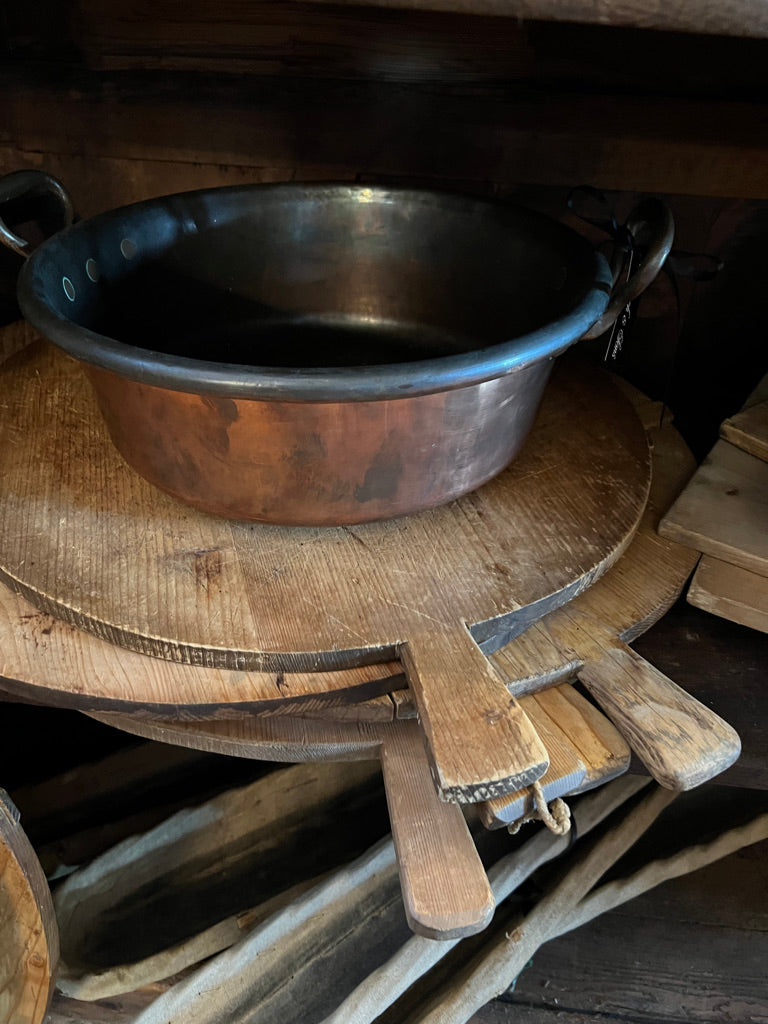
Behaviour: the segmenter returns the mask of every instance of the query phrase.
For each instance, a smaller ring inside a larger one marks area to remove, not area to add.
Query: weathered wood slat
[[[418,89],[410,84],[250,80],[238,77],[206,87],[204,99],[140,80],[125,83],[118,75],[110,83],[78,81],[80,88],[16,81],[8,96],[12,169],[45,156],[46,168],[65,176],[83,213],[118,205],[130,199],[115,186],[134,175],[168,183],[153,194],[176,192],[183,182],[211,175],[215,167],[226,167],[234,184],[239,168],[255,181],[265,174],[280,179],[348,179],[359,173],[447,179],[487,188],[489,182],[523,182],[567,188],[584,181],[604,188],[708,196],[766,197],[764,140],[756,128],[766,114],[760,103],[671,99],[650,103],[647,97],[610,96],[576,91],[508,96],[461,96],[450,90]],[[49,118],[51,108],[60,111],[60,124]],[[77,170],[85,175],[81,198]],[[138,160],[136,171],[124,164]],[[97,190],[90,197],[86,181]],[[381,116],[369,117],[374,106]]]
[[[689,603],[703,610],[760,631],[768,633],[768,577],[751,572],[707,555],[702,557],[687,592],[687,599]]]
[[[750,0],[730,0],[726,3],[716,4],[708,0],[699,0],[681,7],[670,8],[658,6],[650,7],[639,0],[622,0],[621,4],[602,0],[597,3],[581,0],[507,0],[376,0],[376,6],[412,9],[468,12],[487,15],[500,15],[523,19],[548,20],[654,29],[681,32],[728,34],[740,36],[768,36],[768,19],[762,11],[758,16]],[[311,3],[335,4],[368,3],[372,0],[307,0]]]
[[[768,576],[768,463],[722,440],[717,442],[684,491],[659,524],[659,533],[663,536],[762,576]]]
[[[380,753],[393,838],[399,866],[406,916],[413,931],[428,938],[444,940],[470,935],[485,928],[492,917],[495,904],[488,880],[460,808],[438,800],[427,759],[423,738],[415,722],[408,722],[390,731]]]
[[[629,766],[630,749],[623,737],[607,718],[567,683],[521,698],[520,703],[530,716],[550,755],[550,768],[540,781],[546,800],[586,791],[602,784],[625,772]],[[527,790],[520,794],[508,795],[479,805],[479,812],[484,825],[489,828],[500,828],[511,824],[534,811],[533,792]],[[567,752],[566,762],[556,755],[558,748]]]
[[[269,902],[267,909],[250,916],[248,928],[277,908],[279,894],[313,878],[365,847],[345,833],[354,814],[382,802],[378,764],[362,762],[354,765],[298,765],[275,772],[249,785],[222,794],[197,807],[181,811],[142,835],[128,838],[68,877],[56,892],[55,905],[61,936],[62,960],[57,983],[64,993],[81,998],[100,998],[106,993],[122,992],[173,973],[168,965],[184,965],[196,952],[186,944],[208,924],[215,930],[202,942],[223,941],[216,928],[223,919]],[[312,843],[301,858],[290,852]],[[239,874],[241,882],[234,888],[227,879]],[[236,922],[226,935],[246,926]],[[317,835],[327,833],[323,844],[316,843]],[[163,920],[171,912],[176,921]],[[242,880],[247,869],[250,879]]]
[[[768,462],[768,375],[766,375],[748,398],[741,411],[723,422],[720,431],[721,437],[745,451],[763,460]]]

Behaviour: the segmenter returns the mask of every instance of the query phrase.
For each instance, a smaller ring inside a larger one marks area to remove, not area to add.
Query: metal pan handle
[[[599,337],[611,326],[626,306],[640,295],[656,277],[670,252],[674,238],[674,222],[672,214],[667,205],[657,198],[646,198],[633,207],[624,226],[633,239],[633,260],[637,261],[633,267],[627,280],[614,286],[614,290],[605,312],[582,338],[587,339]]]
[[[33,169],[26,169],[10,173],[0,179],[0,206],[11,201],[25,197],[32,198],[52,194],[57,200],[61,210],[63,227],[68,226],[74,222],[74,208],[72,200],[68,192],[58,180],[47,173]],[[34,247],[32,243],[20,237],[10,230],[0,216],[0,242],[19,255],[26,258],[30,255]]]

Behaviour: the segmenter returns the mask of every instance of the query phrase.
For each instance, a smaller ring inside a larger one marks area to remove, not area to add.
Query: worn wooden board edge
[[[768,461],[768,401],[764,401],[745,410],[731,418],[724,421],[721,425],[720,436],[744,451],[764,461]]]
[[[701,559],[687,591],[687,601],[692,605],[712,614],[763,632],[768,632],[768,578],[706,555]]]
[[[51,894],[39,861],[21,826],[17,809],[4,791],[0,789],[0,844],[2,855],[0,866],[0,891],[5,905],[0,923],[0,963],[9,955],[18,955],[17,964],[8,964],[15,975],[22,974],[22,979],[12,986],[12,978],[3,973],[0,995],[0,1013],[9,1024],[42,1024],[53,993],[55,976],[59,958],[59,934]]]
[[[701,464],[688,485],[661,521],[657,530],[661,536],[761,575],[768,575],[768,532],[765,527],[768,498],[768,464],[724,440],[719,440]]]

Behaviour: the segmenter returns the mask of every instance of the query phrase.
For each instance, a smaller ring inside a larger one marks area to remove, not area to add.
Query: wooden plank
[[[0,789],[0,1019],[5,1024],[42,1024],[53,991],[59,953],[58,933],[51,897],[45,877],[33,850],[19,823],[17,811],[5,793]]]
[[[623,0],[619,3],[601,0],[597,4],[586,0],[454,0],[375,0],[377,6],[422,10],[465,11],[485,15],[501,15],[519,19],[546,20],[654,29],[668,31],[763,37],[768,36],[768,17],[747,0],[731,0],[717,5],[710,0],[702,0],[679,7],[650,6],[639,0]],[[309,3],[366,5],[374,0],[309,0]]]
[[[624,738],[606,716],[568,684],[561,685],[535,694],[531,698],[538,706],[541,713],[547,716],[555,733],[568,743],[585,765],[586,773],[576,792],[585,792],[622,774],[629,766],[630,750]]]
[[[587,624],[590,637],[596,644],[592,655],[579,670],[579,678],[627,739],[650,773],[661,785],[674,790],[690,789],[712,779],[734,763],[741,751],[740,739],[734,729],[708,708],[693,698],[628,647],[608,640],[599,630],[589,629],[589,624],[577,621],[577,633]]]
[[[705,555],[698,566],[687,592],[687,599],[689,603],[707,612],[764,632],[768,632],[768,578]]]
[[[550,755],[550,767],[540,781],[544,797],[549,801],[557,797],[584,792],[613,779],[628,769],[630,760],[630,748],[619,732],[603,714],[567,683],[521,698],[520,704],[529,714]],[[510,795],[479,805],[480,816],[486,828],[498,828],[511,824],[534,810],[533,795],[529,789],[520,794]],[[561,752],[566,751],[566,761]]]
[[[739,448],[764,461],[768,461],[768,402],[763,402],[748,409],[725,421],[721,426],[721,436]]]
[[[422,736],[415,722],[408,722],[390,731],[380,754],[393,837],[400,874],[406,916],[413,932],[428,938],[446,940],[473,934],[485,928],[493,915],[495,902],[483,867],[461,811],[456,805],[442,802],[437,797]]]
[[[536,820],[539,816],[538,799],[544,800],[547,805],[555,800],[580,789],[586,776],[586,767],[572,748],[562,741],[548,716],[536,713],[537,707],[532,698],[524,698],[521,705],[527,712],[545,746],[549,760],[549,767],[537,782],[536,791],[532,786],[504,796],[482,802],[477,805],[478,815],[484,826],[489,829],[498,829],[516,825],[528,820]]]
[[[718,783],[757,790],[768,788],[768,721],[763,712],[765,700],[765,666],[768,662],[768,635],[710,615],[681,600],[653,629],[635,642],[634,647],[646,659],[675,680],[689,693],[736,726],[742,741],[742,753],[734,765],[717,778]]]
[[[239,5],[236,18],[222,18],[220,10],[207,0],[193,0],[185,7],[183,20],[171,1],[154,4],[141,0],[129,10],[107,0],[79,0],[76,21],[75,38],[88,66],[100,69],[183,70],[269,75],[290,74],[304,77],[379,78],[403,81],[514,79],[529,69],[532,55],[524,30],[515,19],[488,17],[480,20],[464,13],[404,12],[381,7],[319,6],[310,3],[266,2]]]
[[[466,803],[473,803],[520,790],[540,778],[549,766],[547,751],[522,707],[508,692],[504,682],[472,638],[465,624],[461,623],[452,630],[431,629],[413,637],[401,649],[401,657],[428,746],[434,781],[443,799]]]
[[[722,440],[717,442],[684,491],[659,524],[660,535],[760,575],[768,577],[768,464]]]
[[[118,76],[112,81],[78,79],[77,87],[14,79],[8,85],[16,169],[28,159],[76,172],[63,180],[71,187],[79,210],[92,212],[95,200],[85,183],[94,182],[96,198],[118,191],[110,182],[110,159],[116,184],[148,170],[167,181],[180,164],[189,164],[180,181],[211,175],[219,166],[236,175],[238,166],[258,181],[263,173],[308,180],[393,175],[444,181],[471,183],[486,190],[491,182],[524,182],[568,188],[575,180],[605,188],[704,196],[765,197],[765,140],[756,129],[766,114],[760,103],[596,95],[574,90],[521,96],[475,96],[387,83],[308,82],[235,78],[208,83],[202,96],[139,78],[131,83]],[[157,161],[174,164],[164,176]],[[60,111],[60,123],[49,118],[51,108]],[[138,172],[120,162],[137,161]]]
[[[721,437],[741,449],[765,461],[768,461],[768,397],[763,397],[768,394],[768,377],[767,375],[740,412],[721,423]]]

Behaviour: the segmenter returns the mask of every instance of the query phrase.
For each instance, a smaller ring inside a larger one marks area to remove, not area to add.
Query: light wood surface
[[[768,461],[768,373],[749,396],[741,411],[723,422],[720,431],[721,437],[745,451],[765,461]]]
[[[584,781],[587,768],[570,744],[563,741],[562,734],[546,715],[537,714],[537,707],[533,698],[524,698],[521,702],[534,725],[548,753],[549,767],[537,782],[540,789],[540,796],[547,804],[570,793],[578,792]],[[534,788],[530,786],[513,793],[478,803],[477,808],[481,822],[487,829],[498,829],[538,817],[537,794]]]
[[[0,1021],[4,1024],[42,1024],[53,990],[59,951],[57,929],[50,892],[44,875],[34,852],[19,823],[15,809],[5,793],[0,789]]]
[[[0,584],[0,673],[4,690],[19,697],[82,710],[134,710],[140,707],[159,717],[211,718],[240,717],[251,710],[268,711],[291,705],[295,696],[304,712],[322,711],[335,701],[358,701],[406,682],[399,662],[317,673],[284,673],[215,669],[179,664],[119,648],[42,611]]]
[[[721,436],[735,446],[764,461],[768,461],[768,401],[765,401],[741,412],[729,419],[725,420],[721,426]]]
[[[2,366],[6,381],[14,385],[3,425],[7,442],[0,452],[5,484],[0,500],[0,572],[7,583],[40,608],[111,641],[160,657],[221,668],[298,671],[344,668],[393,658],[402,645],[441,792],[449,799],[474,800],[516,790],[542,774],[547,758],[531,727],[466,634],[464,623],[473,623],[473,639],[483,643],[513,629],[520,613],[537,616],[577,594],[609,567],[631,539],[647,496],[649,460],[645,435],[630,403],[603,376],[569,369],[552,383],[526,452],[504,473],[473,495],[433,512],[353,529],[291,530],[234,523],[197,513],[161,495],[130,471],[114,452],[78,366],[46,347]],[[476,666],[487,706],[477,696],[467,666]],[[436,658],[435,637],[445,644]]]
[[[630,747],[609,719],[567,683],[555,687],[521,698],[520,702],[533,722],[550,755],[550,768],[540,781],[547,801],[559,796],[574,795],[602,785],[626,771],[630,762]],[[533,810],[533,798],[530,789],[522,793],[522,807],[517,793],[485,802],[478,807],[481,819],[487,828],[500,828],[511,824]],[[561,751],[566,752],[568,759],[564,761]],[[560,776],[554,775],[559,766]],[[574,764],[581,769],[574,771]]]
[[[687,593],[687,599],[689,603],[703,610],[760,631],[768,633],[768,577],[754,573],[709,556],[702,556]]]
[[[661,522],[659,532],[663,536],[760,575],[768,576],[768,463],[722,440],[717,442],[679,498]]]
[[[292,529],[231,522],[199,513],[161,494],[131,471],[114,451],[78,364],[45,345],[22,362],[10,360],[1,367],[8,398],[0,425],[0,467],[3,473],[0,569],[9,584],[42,609],[116,643],[174,661],[250,670],[316,671],[387,659],[420,628],[468,622],[478,643],[513,625],[519,611],[536,602],[557,604],[587,586],[618,557],[636,528],[648,494],[650,462],[645,434],[627,399],[598,371],[568,369],[553,379],[525,452],[505,472],[477,492],[440,509],[387,522],[342,529]]]
[[[405,722],[390,730],[381,751],[381,761],[393,838],[399,867],[406,916],[413,932],[428,938],[447,940],[473,934],[485,928],[493,915],[495,903],[487,877],[460,808],[438,800],[426,755],[423,737],[415,722]]]
[[[589,659],[579,672],[579,678],[627,739],[652,776],[664,787],[673,790],[688,790],[712,779],[734,763],[742,749],[736,731],[707,707],[689,695],[630,648],[618,642],[605,642],[602,651]],[[592,639],[600,634],[592,630]]]

